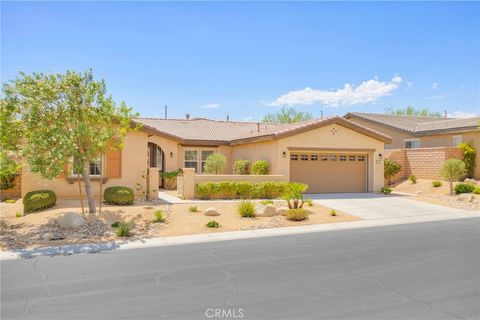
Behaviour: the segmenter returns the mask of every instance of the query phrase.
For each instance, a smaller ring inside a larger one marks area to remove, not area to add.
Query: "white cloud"
[[[434,82],[433,81],[431,88],[434,89],[438,89],[439,85],[438,83]]]
[[[478,117],[479,115],[478,113],[470,112],[456,111],[453,113],[447,113],[448,117],[459,118],[465,118]]]
[[[291,91],[279,97],[275,100],[265,104],[270,106],[293,105],[309,105],[315,103],[320,103],[334,107],[342,105],[350,106],[357,104],[373,102],[377,101],[381,97],[386,96],[399,87],[403,80],[400,76],[396,75],[388,82],[379,81],[377,77],[373,79],[363,82],[356,87],[348,83],[344,85],[344,88],[336,90],[321,90],[313,89],[308,87],[302,90]]]
[[[215,108],[219,108],[220,106],[220,104],[207,104],[200,107],[203,108],[210,109]]]
[[[453,96],[453,94],[443,94],[439,95],[426,97],[426,99],[430,100],[441,99]]]

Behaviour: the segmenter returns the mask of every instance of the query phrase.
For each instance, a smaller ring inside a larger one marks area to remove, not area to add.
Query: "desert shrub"
[[[27,193],[23,199],[24,209],[24,213],[28,213],[36,211],[41,210],[55,206],[56,202],[56,196],[54,192],[50,190],[39,190],[33,191]]]
[[[134,193],[133,189],[127,187],[119,186],[112,186],[114,187],[109,187],[105,189],[104,193],[104,197],[105,201],[108,204],[119,205],[133,205],[134,201]]]
[[[194,212],[198,212],[198,207],[195,205],[189,207],[189,212],[196,213]]]
[[[288,220],[295,221],[300,221],[304,220],[308,218],[308,213],[306,210],[302,209],[298,208],[300,209],[291,209],[287,211],[286,216]]]
[[[273,204],[273,201],[271,200],[263,200],[259,202],[263,205]]]
[[[395,161],[387,159],[385,159],[384,162],[384,178],[389,186],[391,184],[391,180],[395,175],[401,171],[401,165]]]
[[[470,183],[460,183],[456,185],[454,189],[455,193],[456,194],[469,193],[473,192],[476,186],[474,184]]]
[[[234,198],[247,199],[271,199],[276,198],[282,195],[286,187],[290,183],[282,182],[263,182],[253,183],[245,181],[234,182],[232,181],[226,181],[222,182],[201,182],[196,185],[196,192],[199,197],[203,199],[209,199],[213,197],[230,199]]]
[[[225,156],[219,153],[214,153],[210,155],[209,155],[206,160],[204,170],[205,173],[210,174],[217,174],[221,172],[224,168],[226,164],[226,160]]]
[[[127,237],[131,236],[131,232],[132,228],[129,223],[123,222],[119,222],[118,227],[117,226],[115,232],[118,237]]]
[[[17,211],[16,213],[16,217],[19,218],[23,216],[23,214],[21,212]]]
[[[465,174],[466,173],[465,164],[463,161],[456,159],[447,159],[443,164],[441,173],[443,177],[444,178],[449,182],[450,190],[450,194],[453,195],[453,182],[460,180]]]
[[[16,200],[14,199],[7,199],[3,201],[6,203],[11,204],[17,203],[16,202]]]
[[[218,222],[214,220],[210,221],[206,224],[206,227],[211,228],[219,228],[220,226],[219,222]]]
[[[236,160],[234,163],[233,168],[234,174],[238,174],[245,175],[249,174],[249,170],[250,162],[249,160]]]
[[[228,199],[237,197],[236,184],[235,182],[225,181],[227,182],[218,182],[218,191],[220,194],[222,198],[226,198]]]
[[[416,184],[417,182],[417,177],[414,175],[410,175],[408,178],[410,182],[411,180],[412,184]]]
[[[282,195],[282,198],[287,201],[287,206],[288,204],[289,209],[300,209],[302,208],[304,203],[303,194],[307,189],[308,185],[300,183],[292,182],[287,184],[286,184],[284,192]]]
[[[285,187],[286,183],[282,182],[258,182],[253,185],[251,192],[251,198],[262,198],[271,199],[276,198],[282,195],[285,189]]]
[[[118,228],[119,227],[121,222],[120,221],[116,221],[112,223],[111,226],[113,228]]]
[[[153,217],[154,215],[153,222],[158,223],[160,223],[165,222],[166,218],[165,214],[163,210],[158,210],[154,212]]]
[[[311,199],[306,199],[305,202],[307,205],[311,207],[314,206],[313,200]]]
[[[263,160],[257,160],[259,161],[255,161],[252,166],[252,171],[254,175],[267,175],[269,172],[269,164],[267,161]]]
[[[254,187],[252,183],[248,182],[236,182],[235,185],[236,193],[239,198],[244,199],[252,198],[252,192]]]
[[[246,217],[250,218],[251,217],[255,217],[255,207],[253,203],[249,201],[242,201],[241,203],[237,205],[237,210],[241,217]]]
[[[388,194],[392,192],[392,189],[389,188],[384,186],[384,187],[381,188],[380,191],[382,194]]]
[[[436,188],[437,188],[442,186],[442,182],[438,180],[434,180],[433,182],[432,180],[432,186]]]
[[[462,150],[463,154],[463,161],[465,165],[466,174],[468,178],[472,178],[474,174],[474,172],[476,161],[475,162],[476,156],[476,151],[474,147],[469,143],[460,143],[459,148]]]
[[[206,182],[204,183],[200,183],[196,185],[196,191],[200,198],[205,199],[209,199],[213,196],[219,192],[219,184],[217,183],[210,182]]]
[[[331,217],[332,216],[336,216],[337,214],[336,210],[334,209],[333,208],[330,212]]]
[[[473,191],[474,194],[480,194],[480,187],[478,186],[476,186]]]

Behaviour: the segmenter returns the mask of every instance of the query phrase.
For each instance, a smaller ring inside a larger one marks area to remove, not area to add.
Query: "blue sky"
[[[231,119],[256,121],[268,112],[274,112],[284,104],[319,115],[343,114],[350,111],[379,112],[408,105],[460,115],[480,113],[480,4],[475,2],[461,3],[432,2],[420,3],[385,3],[359,2],[299,3],[245,2],[241,3],[201,2],[190,3],[134,2],[3,2],[1,6],[1,71],[2,83],[15,77],[19,71],[63,72],[68,69],[81,71],[92,67],[97,78],[105,78],[109,91],[117,102],[123,100],[144,116],[163,116],[163,105],[168,104],[170,117],[182,117],[188,112],[194,117],[208,117],[223,119],[229,114]]]

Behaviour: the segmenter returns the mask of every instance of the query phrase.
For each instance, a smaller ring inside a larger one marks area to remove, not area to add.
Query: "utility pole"
[[[168,108],[166,104],[164,108],[165,119],[167,119],[167,112]]]

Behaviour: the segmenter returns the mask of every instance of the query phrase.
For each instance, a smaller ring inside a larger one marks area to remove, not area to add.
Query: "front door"
[[[163,150],[157,145],[153,143],[149,142],[148,145],[148,152],[149,166],[152,167],[158,168],[159,172],[159,188],[163,188],[164,184],[164,180],[162,176],[163,171],[164,173],[165,163],[165,159]]]

